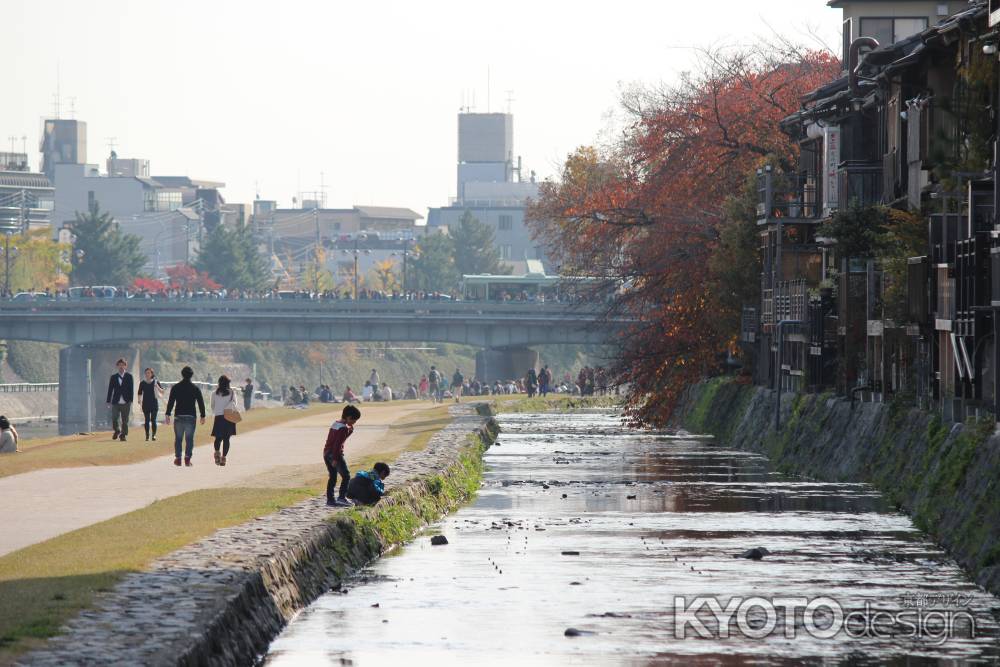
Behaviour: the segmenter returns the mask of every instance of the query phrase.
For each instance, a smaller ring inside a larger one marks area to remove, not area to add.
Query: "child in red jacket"
[[[333,507],[340,506],[353,506],[346,498],[347,489],[350,479],[350,472],[347,466],[344,454],[344,445],[346,440],[353,432],[353,426],[361,417],[360,409],[352,405],[348,405],[343,410],[341,419],[334,422],[329,430],[323,454],[324,459],[329,475],[327,487],[327,506]],[[334,500],[334,491],[336,487],[336,478],[339,473],[341,477],[341,482],[338,499]]]

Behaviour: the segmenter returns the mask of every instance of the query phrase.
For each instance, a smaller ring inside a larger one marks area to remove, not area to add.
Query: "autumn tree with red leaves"
[[[800,108],[800,97],[840,74],[840,65],[830,53],[809,51],[784,43],[747,48],[700,50],[696,71],[667,86],[634,88],[621,96],[628,123],[615,146],[580,148],[568,157],[559,181],[542,183],[539,198],[529,207],[528,218],[536,238],[544,242],[564,275],[590,275],[604,278],[602,289],[615,293],[605,317],[633,320],[618,342],[618,355],[611,370],[615,383],[628,389],[628,413],[635,422],[664,425],[684,388],[719,369],[738,334],[731,323],[738,320],[738,302],[748,276],[759,282],[758,266],[732,267],[732,261],[756,263],[754,206],[747,206],[746,177],[765,161],[787,167],[795,163],[796,147],[779,128],[780,121]],[[753,243],[750,254],[743,245]]]
[[[221,288],[220,284],[211,279],[205,271],[199,271],[190,265],[186,264],[179,264],[166,269],[170,288],[185,291],[217,290]]]

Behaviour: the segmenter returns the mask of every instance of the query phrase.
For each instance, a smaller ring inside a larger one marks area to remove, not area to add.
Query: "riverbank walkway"
[[[3,509],[0,556],[40,542],[147,506],[155,501],[196,490],[232,486],[285,486],[302,485],[304,479],[326,478],[322,455],[328,427],[338,412],[329,412],[255,430],[235,436],[225,468],[214,464],[210,441],[211,419],[198,429],[192,468],[174,467],[173,462],[173,428],[161,426],[160,439],[154,443],[141,441],[141,428],[123,447],[155,447],[163,452],[162,457],[128,465],[46,469],[0,478],[0,505]],[[429,402],[405,402],[361,406],[363,417],[347,445],[348,462],[352,463],[385,453],[399,451],[399,444],[385,437],[391,425],[435,406]]]

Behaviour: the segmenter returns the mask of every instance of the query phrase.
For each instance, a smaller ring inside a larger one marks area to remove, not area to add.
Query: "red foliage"
[[[213,290],[217,290],[222,287],[209,277],[206,272],[199,272],[193,267],[187,264],[181,264],[165,269],[169,279],[169,285],[171,289],[176,289],[188,291]]]
[[[608,277],[609,283],[624,284],[608,316],[630,315],[638,320],[625,335],[612,373],[618,383],[628,387],[629,412],[635,421],[663,426],[685,387],[716,371],[735,333],[720,330],[712,296],[712,277],[707,267],[724,224],[726,200],[740,191],[748,174],[766,157],[786,165],[794,164],[795,146],[780,130],[779,122],[799,108],[801,96],[838,75],[840,66],[829,54],[795,50],[785,44],[734,52],[704,51],[699,75],[685,75],[679,84],[655,90],[643,89],[626,94],[622,102],[632,120],[620,145],[604,152],[582,147],[568,158],[560,182],[543,184],[539,199],[528,212],[536,236],[552,248],[566,275],[569,271]]]
[[[133,282],[131,289],[134,291],[141,291],[155,294],[164,292],[167,288],[165,284],[161,281],[156,279],[143,277],[138,277]]]

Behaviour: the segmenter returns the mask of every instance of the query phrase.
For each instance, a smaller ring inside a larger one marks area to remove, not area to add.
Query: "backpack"
[[[430,384],[439,384],[440,376],[439,372],[435,369],[430,372],[428,377]]]

